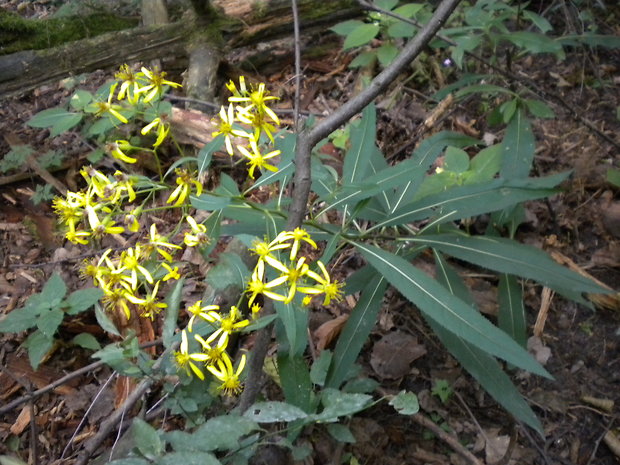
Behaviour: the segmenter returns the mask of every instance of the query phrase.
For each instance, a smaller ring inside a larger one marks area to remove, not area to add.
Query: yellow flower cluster
[[[131,316],[131,303],[136,308],[141,316],[153,319],[159,312],[166,308],[166,304],[158,300],[158,291],[161,283],[172,279],[176,280],[180,278],[178,267],[172,265],[172,257],[169,252],[182,247],[171,243],[157,233],[156,225],[152,224],[150,229],[149,242],[139,243],[117,254],[112,255],[112,249],[107,249],[97,261],[85,261],[81,271],[83,275],[92,278],[94,284],[104,292],[103,302],[107,311],[122,311],[128,321]],[[163,277],[155,280],[153,275],[148,266]],[[156,260],[158,254],[163,257],[164,261]]]
[[[240,137],[248,142],[244,145],[236,145],[237,150],[247,161],[249,176],[254,179],[254,169],[277,171],[277,167],[270,164],[269,160],[279,155],[281,151],[275,150],[263,155],[259,147],[261,135],[265,134],[273,144],[273,133],[276,129],[271,123],[280,124],[278,117],[272,109],[266,104],[270,101],[278,98],[269,95],[265,88],[265,84],[261,83],[255,88],[246,86],[245,80],[242,75],[239,79],[239,88],[232,80],[226,86],[232,94],[228,99],[229,103],[228,107],[222,106],[219,115],[219,125],[218,130],[212,133],[213,137],[223,136],[226,148],[230,156],[234,155],[233,142],[233,137]],[[252,129],[247,130],[237,125],[243,125]]]
[[[249,320],[241,318],[241,313],[237,307],[232,306],[227,315],[219,312],[220,307],[216,305],[203,306],[202,301],[198,301],[186,309],[191,315],[187,330],[182,330],[182,339],[179,350],[174,354],[177,365],[181,368],[185,369],[188,375],[195,374],[200,380],[205,380],[204,368],[221,382],[220,389],[223,393],[230,396],[238,394],[242,391],[242,384],[240,380],[240,375],[245,367],[246,359],[245,353],[242,355],[236,370],[234,368],[230,357],[226,351],[231,334],[244,328],[250,324]],[[194,322],[198,317],[217,327],[206,340],[198,334],[194,334],[194,338],[201,346],[201,352],[189,352],[188,333],[192,333]]]
[[[341,288],[344,284],[331,279],[325,265],[319,260],[317,264],[320,274],[310,269],[310,266],[306,263],[307,257],[297,257],[303,242],[316,250],[317,246],[306,230],[299,228],[294,230],[281,232],[275,239],[268,243],[264,241],[255,243],[252,252],[258,256],[257,264],[254,269],[246,290],[250,294],[249,303],[250,307],[258,295],[263,295],[277,301],[288,303],[292,301],[298,292],[305,295],[302,301],[304,305],[309,304],[314,295],[324,295],[323,305],[328,305],[332,299],[340,300],[342,293]],[[288,260],[283,261],[275,256],[288,249]],[[269,281],[267,277],[268,273],[272,275]]]
[[[122,201],[126,199],[131,202],[137,197],[134,190],[135,178],[117,170],[112,179],[100,171],[90,167],[85,167],[79,172],[87,182],[87,187],[84,191],[76,192],[69,191],[65,197],[56,197],[53,201],[53,207],[61,222],[67,226],[66,238],[70,241],[77,244],[88,244],[91,239],[100,239],[107,234],[119,234],[125,231],[125,227],[117,225],[114,218],[119,214]],[[140,212],[134,211],[125,217],[128,229],[133,232],[137,231],[138,225],[136,217]]]
[[[95,102],[89,106],[90,111],[96,116],[110,115],[113,119],[125,124],[129,122],[127,118],[122,112],[130,109],[119,103],[112,103],[115,95],[118,102],[126,101],[131,107],[138,109],[161,98],[167,86],[174,87],[181,87],[181,84],[165,79],[166,73],[158,70],[152,70],[142,67],[140,72],[135,72],[124,63],[115,75],[116,81],[110,88],[107,99],[103,101]],[[165,114],[156,117],[142,128],[140,132],[145,135],[155,131],[156,139],[153,145],[154,149],[161,145],[170,131],[170,125],[166,120]],[[137,159],[129,155],[128,152],[140,149],[134,146],[127,140],[117,140],[106,145],[107,152],[113,157],[126,163],[136,163]]]

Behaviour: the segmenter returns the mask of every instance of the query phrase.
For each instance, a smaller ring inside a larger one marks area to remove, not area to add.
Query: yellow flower
[[[124,162],[133,164],[137,162],[137,158],[131,157],[127,155],[124,151],[130,150],[134,148],[128,141],[124,140],[115,140],[117,141],[107,143],[105,147],[106,153],[110,154],[114,158],[120,160]]]
[[[153,284],[153,278],[150,272],[144,267],[140,263],[143,257],[141,246],[137,243],[134,248],[129,248],[121,253],[119,264],[129,271],[130,275],[125,277],[126,281],[130,283],[133,289],[137,289],[138,271],[148,283]]]
[[[259,114],[263,113],[268,115],[276,124],[280,124],[277,116],[273,110],[268,107],[266,103],[271,100],[277,100],[278,98],[274,96],[269,96],[264,83],[260,83],[257,89],[253,89],[249,92],[245,91],[245,95],[233,96],[228,99],[231,102],[247,103],[250,104],[243,108],[247,109],[254,108]]]
[[[243,97],[247,96],[248,92],[245,82],[244,76],[239,76],[240,89],[238,90],[234,82],[235,81],[230,80],[226,85],[227,89],[232,93],[234,97]]]
[[[157,117],[141,130],[141,134],[144,135],[148,134],[153,128],[157,127],[156,134],[157,132],[157,138],[153,145],[154,148],[158,147],[164,140],[168,134],[170,129],[169,123],[164,122],[161,117]]]
[[[135,182],[135,178],[124,173],[118,170],[113,174],[116,179],[115,190],[115,196],[109,200],[113,203],[116,203],[122,194],[123,192],[127,192],[129,202],[133,202],[136,198],[136,194],[133,186]]]
[[[87,238],[91,236],[91,233],[86,231],[76,231],[75,226],[71,221],[69,224],[69,230],[65,234],[66,239],[75,244],[87,245],[90,242]]]
[[[248,283],[246,292],[252,293],[248,301],[248,305],[251,307],[256,297],[260,294],[264,295],[274,300],[285,302],[286,297],[270,290],[275,287],[276,287],[283,282],[280,277],[268,283],[264,283],[261,277],[258,276],[256,267],[252,274],[251,279]]]
[[[190,376],[192,371],[199,379],[204,380],[205,378],[204,374],[200,368],[192,362],[195,361],[204,362],[207,358],[206,354],[200,353],[189,354],[189,347],[186,330],[183,330],[181,335],[182,339],[180,346],[180,350],[174,353],[175,361],[179,367],[185,369],[186,373]]]
[[[103,220],[100,220],[94,208],[90,205],[86,207],[88,219],[92,232],[92,236],[96,238],[101,238],[105,234],[119,234],[125,231],[124,226],[115,226],[115,221],[113,221],[110,215],[106,216]]]
[[[108,113],[113,116],[120,121],[124,123],[128,123],[127,118],[120,113],[119,114],[119,110],[123,110],[123,106],[116,104],[112,104],[111,101],[118,83],[116,83],[111,86],[107,101],[95,102],[89,106],[90,110],[94,113],[95,116],[100,117],[105,114]]]
[[[171,266],[164,262],[160,263],[168,272],[161,280],[165,282],[171,279],[177,280],[181,278],[178,266],[175,266],[173,269]]]
[[[204,353],[207,357],[205,361],[206,364],[215,364],[222,359],[222,355],[226,349],[226,345],[220,345],[212,346],[199,335],[197,334],[193,337],[202,345]]]
[[[145,250],[145,254],[150,256],[153,251],[157,251],[163,258],[170,262],[173,260],[171,254],[164,249],[181,249],[182,247],[178,245],[167,242],[166,238],[165,238],[158,234],[156,224],[153,223],[150,228],[149,233],[149,238],[148,242],[144,246]]]
[[[127,64],[120,65],[119,71],[115,74],[115,78],[121,82],[120,88],[117,96],[118,100],[123,100],[126,96],[128,101],[133,104],[136,103],[140,88],[138,80],[139,76],[131,70]]]
[[[310,234],[303,229],[298,227],[292,231],[284,231],[279,234],[273,242],[278,243],[282,243],[288,241],[293,240],[293,243],[291,247],[290,260],[294,260],[299,250],[301,241],[305,242],[311,246],[315,249],[317,248],[317,244],[312,240]]]
[[[219,114],[220,123],[217,131],[212,132],[212,137],[216,137],[220,135],[223,135],[225,139],[225,144],[227,151],[230,156],[234,154],[232,143],[232,138],[233,136],[249,138],[251,135],[241,130],[232,128],[235,120],[233,105],[229,103],[228,110],[223,105],[221,108]]]
[[[193,324],[195,319],[199,317],[211,323],[216,320],[210,315],[210,311],[219,310],[220,307],[218,305],[214,305],[202,306],[202,302],[203,301],[199,300],[187,308],[187,311],[193,316],[191,316],[188,324],[188,328],[190,332],[193,330]]]
[[[223,391],[225,395],[230,396],[239,394],[243,389],[243,387],[239,377],[245,366],[246,360],[246,356],[244,353],[242,356],[236,371],[233,368],[232,363],[228,355],[224,351],[220,360],[216,362],[217,367],[210,364],[207,368],[211,374],[221,381],[221,384],[219,389]]]
[[[309,269],[306,274],[311,278],[316,281],[316,285],[312,287],[301,287],[297,289],[299,292],[311,295],[325,294],[323,305],[329,305],[331,299],[338,301],[342,299],[342,292],[340,288],[344,285],[344,283],[340,283],[336,280],[332,281],[323,263],[319,260],[317,263],[323,275],[321,276]]]
[[[103,305],[108,311],[115,310],[122,310],[127,320],[129,320],[131,316],[131,312],[129,306],[129,301],[128,296],[132,294],[122,287],[100,286],[100,287],[104,293],[102,300]]]
[[[68,191],[66,198],[60,197],[55,197],[52,203],[52,206],[55,212],[59,217],[60,221],[75,228],[75,223],[80,221],[82,218],[84,210],[84,206],[88,203],[84,193],[80,192],[72,192]]]
[[[237,147],[243,156],[248,159],[247,165],[249,166],[248,173],[251,178],[254,179],[254,171],[256,168],[261,169],[266,169],[273,172],[278,171],[277,167],[268,163],[267,160],[280,155],[281,151],[279,150],[272,151],[265,155],[261,154],[256,141],[253,137],[250,141],[250,145],[251,151],[248,151],[244,146],[237,146]]]
[[[261,281],[264,277],[264,265],[266,257],[272,256],[272,252],[290,247],[290,244],[284,243],[279,244],[274,241],[270,243],[263,241],[256,241],[253,243],[254,247],[249,249],[252,252],[257,255],[258,255],[258,259],[256,267],[257,271],[257,275]]]
[[[252,108],[239,108],[237,115],[237,119],[241,122],[249,125],[254,128],[254,133],[250,136],[253,136],[255,140],[260,140],[260,137],[263,132],[268,136],[272,143],[274,142],[273,133],[277,129],[265,119],[265,113],[252,111]]]
[[[199,246],[203,245],[208,244],[210,240],[206,233],[207,229],[204,224],[197,224],[192,216],[187,216],[186,219],[189,224],[191,228],[191,232],[185,232],[184,239],[184,243],[189,247]]]
[[[146,104],[152,100],[157,96],[161,96],[165,85],[173,87],[182,87],[181,84],[164,79],[167,73],[159,70],[150,70],[142,66],[141,70],[142,74],[147,80],[148,84],[140,88],[139,93],[147,93],[143,100]]]
[[[174,170],[177,175],[176,183],[178,184],[177,188],[172,192],[167,201],[168,204],[174,202],[174,206],[179,206],[185,202],[191,191],[193,185],[196,189],[196,195],[199,196],[202,192],[202,184],[194,178],[195,174],[184,169],[178,168]]]
[[[218,346],[226,346],[230,335],[234,332],[249,325],[249,319],[239,320],[241,314],[236,306],[231,306],[228,316],[224,317],[219,313],[215,311],[208,311],[208,317],[213,321],[219,321],[220,327],[208,337],[207,342],[210,343],[219,337]]]
[[[127,299],[131,302],[138,306],[142,308],[141,316],[146,317],[153,319],[155,315],[159,313],[162,310],[167,307],[167,304],[157,301],[157,294],[159,285],[161,281],[157,281],[151,293],[143,298],[137,297],[133,295],[127,295]]]

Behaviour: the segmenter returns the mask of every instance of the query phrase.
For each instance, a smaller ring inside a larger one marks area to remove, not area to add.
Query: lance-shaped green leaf
[[[338,340],[327,375],[325,383],[326,387],[338,388],[344,382],[351,367],[355,362],[375,323],[388,284],[383,277],[375,275],[365,288],[357,304],[351,313]]]
[[[499,276],[498,297],[499,310],[498,315],[498,324],[500,328],[508,334],[521,345],[525,348],[527,340],[525,311],[523,301],[523,295],[522,286],[514,275],[504,273]]]
[[[471,344],[449,332],[431,319],[425,316],[425,318],[435,333],[450,352],[461,364],[481,385],[494,399],[516,418],[522,421],[542,434],[542,428],[539,420],[509,378],[501,368],[495,359]],[[471,297],[463,281],[458,275],[436,251],[437,279],[442,284],[453,294],[465,300],[471,299]]]
[[[503,209],[507,207],[523,201],[546,197],[557,192],[549,186],[550,179],[554,185],[560,182],[567,177],[568,173],[561,174],[539,179],[518,179],[512,180],[498,179],[482,184],[455,187],[439,194],[435,194],[403,206],[372,227],[372,231],[383,227],[410,223],[417,220],[432,218],[437,218],[437,224],[453,221]]]
[[[533,159],[535,152],[535,141],[530,122],[526,116],[525,111],[521,109],[517,109],[508,126],[506,132],[502,145],[502,164],[500,172],[501,176],[508,179],[519,178],[526,178],[530,172]]]
[[[440,235],[421,235],[412,239],[412,242],[422,243],[455,257],[483,267],[504,273],[509,273],[539,282],[574,300],[583,302],[580,293],[604,293],[608,292],[594,282],[558,264],[542,251],[534,247],[524,245],[512,240],[498,237],[479,236],[473,237],[465,235],[449,234]]]
[[[372,151],[377,151],[376,142],[376,113],[374,104],[370,104],[362,111],[362,120],[358,126],[352,126],[350,132],[350,137],[351,147],[347,152],[344,159],[342,180],[344,184],[350,184],[363,179],[367,172],[370,160],[372,155]]]
[[[418,163],[410,159],[384,169],[370,176],[360,184],[347,185],[342,188],[319,214],[319,215],[333,209],[340,209],[344,207],[368,198],[373,197],[389,189],[393,189],[409,182],[412,178],[423,176],[426,171],[426,167],[420,167]]]
[[[354,243],[372,266],[380,272],[391,284],[420,309],[423,314],[447,330],[477,347],[485,352],[503,359],[519,367],[541,376],[550,377],[547,371],[539,364],[521,347],[507,335],[492,324],[464,301],[449,293],[443,286],[407,261],[398,256],[376,247],[364,244]]]
[[[477,144],[478,140],[458,133],[447,131],[443,131],[424,140],[412,154],[411,159],[424,169],[422,173],[418,173],[408,182],[395,192],[390,202],[392,214],[403,205],[409,203],[414,197],[424,178],[425,173],[431,166],[436,159],[447,146],[464,147]]]

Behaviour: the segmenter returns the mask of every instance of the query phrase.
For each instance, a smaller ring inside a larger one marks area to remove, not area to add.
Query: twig
[[[553,100],[559,105],[569,111],[573,119],[581,123],[601,138],[612,144],[615,148],[620,149],[620,143],[616,141],[610,136],[601,131],[591,122],[582,116],[580,110],[572,106],[558,94],[546,90],[542,88],[532,80],[521,76],[516,75],[510,71],[499,67],[491,63],[475,53],[469,51],[465,51],[465,55],[479,62],[485,66],[508,79],[521,85],[533,93],[548,101]],[[420,23],[412,19],[407,18],[376,6],[364,0],[358,0],[358,3],[364,8],[382,13],[417,27],[420,27]],[[446,36],[438,33],[437,37],[453,46],[457,46],[457,42]]]
[[[1,407],[0,408],[0,415],[1,415],[10,411],[22,404],[42,395],[66,383],[75,378],[91,371],[99,368],[106,363],[102,361],[97,361],[72,372],[42,388],[35,391],[13,401]],[[139,345],[142,350],[162,343],[161,339]]]
[[[154,382],[154,378],[148,377],[141,381],[132,393],[128,396],[123,404],[113,412],[109,418],[102,422],[98,432],[86,444],[73,465],[85,465],[97,449],[105,440],[108,435],[117,424],[123,419],[125,412],[131,409],[148,390]],[[178,343],[176,343],[164,351],[157,361],[153,365],[152,370],[157,371],[168,354],[173,351],[178,347]]]
[[[411,416],[411,419],[420,425],[432,431],[435,435],[449,446],[456,452],[469,461],[473,465],[483,465],[485,464],[459,443],[459,440],[442,429],[430,419],[421,413],[416,414]]]

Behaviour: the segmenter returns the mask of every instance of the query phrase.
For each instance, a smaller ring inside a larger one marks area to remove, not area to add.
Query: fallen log
[[[21,94],[43,85],[57,81],[71,75],[102,69],[113,69],[126,62],[143,61],[168,57],[186,57],[194,34],[204,34],[205,30],[198,30],[195,23],[190,18],[168,24],[130,29],[72,42],[51,49],[24,51],[0,57],[0,99]],[[213,3],[224,11],[220,20],[208,27],[213,28],[213,44],[225,51],[270,41],[292,35],[292,14],[289,0],[220,0]],[[323,30],[343,20],[361,16],[362,11],[355,0],[344,0],[325,2],[321,0],[300,0],[299,5],[300,21],[303,32],[308,33]]]

